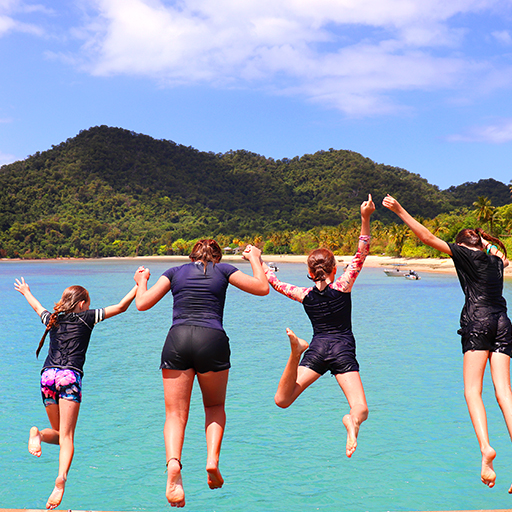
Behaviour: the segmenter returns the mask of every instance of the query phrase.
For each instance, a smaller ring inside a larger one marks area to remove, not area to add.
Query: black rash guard
[[[43,370],[47,368],[73,369],[83,375],[83,368],[90,339],[93,327],[99,322],[105,320],[105,309],[96,309],[88,310],[78,313],[70,313],[58,315],[58,326],[50,330],[49,334],[50,338],[50,342],[48,354],[43,366]],[[50,319],[51,313],[45,309],[41,315],[41,319],[43,324],[47,325]]]

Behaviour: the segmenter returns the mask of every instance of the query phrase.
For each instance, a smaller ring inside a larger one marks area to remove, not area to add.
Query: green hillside
[[[407,204],[411,213],[430,218],[463,206],[471,206],[489,180],[441,191],[419,176],[398,168],[376,163],[354,152],[342,150],[330,150],[291,159],[275,160],[242,150],[222,154],[206,153],[165,140],[158,140],[123,129],[101,126],[86,130],[49,150],[0,168],[0,257],[29,257],[143,255],[170,252],[172,244],[181,239],[189,240],[199,237],[242,237],[294,230],[307,231],[320,226],[349,226],[358,216],[359,205],[371,192],[378,201],[388,192]],[[385,222],[395,220],[389,212],[381,207],[374,217]],[[495,181],[488,188],[502,192],[505,188],[509,202],[508,186]]]

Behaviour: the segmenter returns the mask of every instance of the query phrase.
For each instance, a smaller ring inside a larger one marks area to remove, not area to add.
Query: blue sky
[[[332,148],[356,151],[377,162],[399,167],[417,174],[441,188],[490,177],[508,184],[512,177],[512,0],[42,0],[0,0],[0,165],[19,160],[77,135],[79,131],[97,125],[115,126],[215,153],[243,149],[276,159],[289,158]]]

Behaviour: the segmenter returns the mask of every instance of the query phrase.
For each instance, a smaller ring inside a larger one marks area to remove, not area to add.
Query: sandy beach
[[[397,265],[419,272],[431,272],[456,274],[455,268],[451,258],[405,258],[385,256],[369,255],[366,259],[364,266],[374,268],[387,268]],[[280,263],[301,263],[306,264],[307,259],[307,255],[267,255],[263,254],[262,259],[266,262],[274,262],[278,267]],[[188,257],[184,256],[141,256],[137,257],[120,257],[98,258],[105,260],[114,260],[118,259],[139,261],[143,260],[164,261],[188,261]],[[339,265],[343,266],[349,263],[354,255],[336,255],[336,259]],[[222,257],[222,261],[235,263],[242,261],[241,255],[237,255],[227,254]],[[512,264],[505,269],[505,277],[512,277]],[[0,259],[0,261],[42,261],[38,260]]]
[[[451,258],[426,258],[418,259],[371,255],[366,257],[365,267],[380,268],[392,267],[394,265],[401,265],[407,269],[411,269],[420,272],[430,272],[451,273],[455,274],[455,269]],[[267,255],[263,254],[262,259],[267,263],[272,262],[279,266],[280,263],[301,263],[306,264],[307,259],[307,255]],[[181,261],[189,259],[184,256],[145,256],[141,257],[134,257],[133,260]],[[343,266],[349,263],[354,255],[336,255],[336,259],[339,265]],[[231,255],[223,255],[222,261],[235,263],[242,261],[241,255]],[[512,275],[512,267],[509,274]],[[125,260],[131,258],[121,258]],[[105,258],[108,259],[116,259],[114,258]]]

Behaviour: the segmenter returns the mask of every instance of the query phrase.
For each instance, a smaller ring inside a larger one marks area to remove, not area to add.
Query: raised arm
[[[150,309],[170,291],[171,287],[170,280],[165,276],[161,276],[155,284],[148,290],[147,285],[150,275],[150,271],[146,268],[139,268],[135,274],[133,279],[137,282],[136,306],[139,311],[144,311]]]
[[[370,236],[370,219],[371,215],[375,210],[375,205],[372,199],[371,193],[368,196],[368,200],[363,202],[360,207],[361,215],[361,229],[360,236]]]
[[[24,296],[29,304],[39,316],[46,310],[40,303],[33,295],[30,290],[28,283],[27,284],[22,276],[21,281],[15,278],[14,288]]]
[[[113,317],[126,311],[135,298],[138,286],[136,284],[130,291],[118,304],[105,307],[105,319]]]
[[[444,241],[432,234],[427,228],[417,221],[402,207],[398,201],[388,194],[383,200],[382,204],[387,208],[396,213],[421,241],[427,245],[451,256],[452,254],[451,250],[447,242]]]
[[[333,288],[339,291],[346,293],[350,292],[356,279],[362,268],[370,247],[370,216],[376,210],[370,193],[367,201],[363,202],[360,207],[361,213],[361,228],[357,251],[351,262],[343,273],[333,284]]]
[[[261,256],[261,252],[256,246],[248,245],[242,254],[243,258],[249,261],[252,268],[253,276],[248,275],[238,270],[229,276],[229,283],[245,292],[255,295],[262,296],[269,294],[269,285],[262,266]]]
[[[481,241],[484,251],[488,254],[494,255],[502,259],[505,269],[509,265],[509,261],[504,253],[495,245],[490,241],[486,239],[481,236]]]

